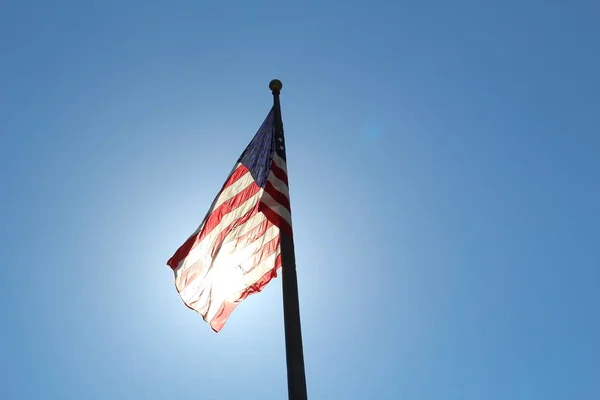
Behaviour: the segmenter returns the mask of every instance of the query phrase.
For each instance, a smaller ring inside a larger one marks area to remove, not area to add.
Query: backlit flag
[[[237,162],[200,226],[175,253],[167,263],[174,271],[176,289],[185,304],[202,315],[215,332],[219,332],[235,307],[249,295],[261,291],[276,274],[277,269],[281,266],[281,234],[292,235],[290,208],[284,138],[282,129],[276,129],[275,118],[275,108],[273,108],[254,137]]]

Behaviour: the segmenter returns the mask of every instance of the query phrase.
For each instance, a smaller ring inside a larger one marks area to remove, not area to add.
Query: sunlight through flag
[[[277,273],[278,268],[282,266],[281,233],[292,236],[290,207],[284,138],[282,129],[276,129],[276,107],[273,107],[255,136],[240,157],[199,227],[174,254],[167,263],[174,271],[176,288],[185,305],[199,313],[215,332],[219,332],[236,306],[248,296],[261,291]]]

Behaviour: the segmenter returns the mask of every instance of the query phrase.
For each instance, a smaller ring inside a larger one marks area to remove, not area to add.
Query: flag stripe
[[[262,291],[267,284],[274,278],[277,277],[277,271],[281,266],[281,256],[279,253],[275,260],[275,267],[267,272],[255,283],[244,291],[239,297],[239,298],[233,301],[227,301],[222,304],[214,317],[207,321],[215,332],[219,332],[223,327],[226,321],[235,308],[250,295]]]
[[[248,224],[245,224],[244,229],[241,229],[238,233],[238,235],[235,239],[235,244],[236,248],[242,248],[246,246],[261,237],[271,226],[275,226],[263,215],[262,216],[263,221],[247,230]]]
[[[239,167],[237,171],[245,172],[241,177],[227,186],[223,188],[222,192],[218,196],[214,205],[211,210],[215,210],[227,201],[241,193],[245,189],[254,182],[250,172],[243,166]]]
[[[192,307],[208,320],[211,320],[218,311],[222,303],[227,300],[232,300],[238,298],[249,287],[253,286],[260,277],[270,270],[275,268],[274,261],[280,252],[279,241],[279,236],[266,243],[266,248],[264,252],[259,252],[253,259],[257,263],[256,267],[246,273],[240,267],[233,264],[223,264],[210,269],[206,277],[197,278],[186,287],[180,291],[180,295],[184,302]],[[195,306],[200,302],[200,307]]]
[[[250,185],[253,181],[253,180],[247,169],[242,165],[238,163],[231,173],[221,190],[214,200],[212,205],[205,217],[202,223],[198,228],[175,253],[167,263],[172,269],[175,269],[181,261],[197,244],[200,239],[197,235],[202,232],[207,222],[210,218],[212,216],[213,210],[222,204],[227,200],[231,199],[231,193],[227,191],[227,188],[233,185],[243,186],[245,185],[238,182],[240,179],[244,178],[246,185]]]
[[[287,174],[287,164],[285,160],[283,158],[276,154],[274,154],[272,159],[271,168],[273,168],[273,163],[274,163],[276,167],[283,171]]]
[[[231,216],[234,216],[239,213],[232,213],[232,211],[237,211],[238,207],[245,210],[246,208],[240,206],[250,203],[254,203],[254,198],[258,198],[257,194],[259,194],[262,190],[259,186],[254,183],[251,183],[239,193],[222,203],[211,215],[208,219],[206,224],[199,236],[198,239],[200,241],[210,234],[214,228],[220,224],[224,219],[231,220]]]
[[[291,215],[289,210],[283,206],[277,201],[267,192],[263,192],[261,199],[261,204],[263,204],[278,214],[283,220],[287,221],[291,227]],[[273,223],[277,225],[276,221]],[[262,208],[259,209],[262,211]]]
[[[215,198],[210,208],[205,217],[200,225],[193,234],[190,235],[190,237],[194,237],[203,227],[211,213],[216,207],[217,203],[221,197],[222,192],[228,187],[233,184],[235,184],[237,180],[245,176],[244,170],[238,168],[243,165],[238,162],[234,167],[231,172],[218,195]]]
[[[187,257],[191,256],[195,249],[203,239],[209,235],[222,220],[227,218],[231,212],[239,207],[239,203],[248,198],[247,197],[260,189],[257,185],[250,183],[250,185],[223,203],[211,214],[206,223],[199,236],[193,237],[189,239],[184,246],[190,244],[187,242],[193,242],[190,247]],[[270,196],[263,195],[262,202],[289,222],[291,218],[289,211],[290,204],[287,196],[280,192],[272,185],[271,181],[267,181],[266,190]],[[222,241],[233,226],[228,224],[219,234],[214,241],[218,243]],[[237,184],[229,187],[242,186],[245,184],[244,180],[237,180]],[[237,225],[243,222],[250,217],[245,215],[242,220],[236,222]],[[183,259],[174,265],[179,265]],[[233,220],[230,216],[227,220]],[[276,219],[273,223],[277,223]]]
[[[250,183],[246,188],[220,205],[215,211],[210,214],[201,230],[195,235],[189,238],[180,248],[169,262],[169,264],[173,269],[177,268],[183,259],[196,249],[199,243],[210,234],[212,233],[215,228],[221,224],[226,222],[226,226],[234,222],[237,215],[243,215],[253,207],[258,201],[262,189],[254,183]],[[234,213],[231,211],[237,211]]]
[[[287,185],[289,185],[285,165],[284,166],[284,168],[282,168],[273,160],[272,164],[271,165],[271,172]],[[282,161],[283,165],[285,163]]]
[[[254,209],[249,210],[246,214],[239,218],[235,220],[231,224],[221,231],[213,242],[213,246],[210,255],[214,258],[218,252],[220,248],[225,242],[226,238],[235,234],[235,229],[239,227],[244,225],[248,221],[258,212],[257,208],[252,208]]]
[[[187,263],[185,268],[182,268],[176,271],[176,286],[181,290],[182,290],[201,274],[207,273],[210,266],[215,263],[214,256],[210,257],[202,257],[192,262],[190,257],[186,259]],[[262,213],[255,213],[252,217],[238,227],[239,230],[237,234],[241,236],[246,235],[244,232],[252,231],[255,227],[264,225],[268,228],[271,224]],[[227,249],[237,246],[232,242],[236,240],[236,233],[232,231],[231,238],[226,239],[227,243],[221,247],[225,247],[225,251],[231,251]],[[214,253],[214,246],[206,250],[207,253],[212,254]],[[258,239],[261,235],[257,235]]]
[[[238,180],[244,176],[248,171],[248,169],[242,164],[238,162],[234,167],[228,178],[225,183],[224,183],[220,192],[221,193],[224,189],[233,184]]]
[[[265,192],[269,194],[273,199],[276,202],[280,205],[284,207],[289,211],[290,207],[290,203],[288,197],[284,194],[275,188],[271,181],[267,181],[265,188]]]
[[[223,230],[227,230],[233,224],[239,224],[238,218],[252,217],[248,213],[256,208],[263,190],[261,189],[259,192],[245,202],[240,207],[236,208],[235,212],[231,212],[223,217],[215,227],[211,231],[210,235],[203,235],[207,228],[203,229],[201,233],[198,236],[202,235],[204,237],[200,240],[194,241],[193,246],[188,254],[184,254],[182,259],[179,262],[175,270],[176,274],[182,269],[188,268],[192,264],[196,262],[202,255],[206,251],[210,249],[214,240]]]
[[[271,208],[265,204],[261,202],[259,209],[274,225],[279,226],[280,230],[285,233],[291,236],[292,232],[291,224],[280,216],[280,215]]]
[[[275,261],[277,257],[281,253],[280,242],[279,242],[272,252],[265,252],[264,257],[259,259],[260,264],[250,271],[245,275],[245,279],[246,287],[252,286],[255,282],[263,276],[265,272],[271,269],[275,268]]]
[[[237,246],[236,241],[237,235],[234,233],[224,240],[225,244],[221,245],[219,242],[211,249],[207,252],[214,253],[208,258],[202,258],[184,271],[178,280],[178,284],[179,290],[183,290],[193,282],[198,277],[200,273],[208,271],[207,265],[214,267],[218,264],[222,258],[227,257],[228,264],[233,264],[241,266],[257,252],[260,251],[260,246],[263,246],[279,234],[279,229],[274,225],[261,213],[260,215],[262,222],[258,227],[266,226],[263,232],[257,231],[255,238],[244,246]],[[245,270],[250,269],[246,265]]]
[[[245,274],[249,273],[255,268],[267,257],[276,251],[279,247],[280,242],[279,239],[279,229],[273,225],[262,237],[253,243],[250,247],[256,248],[252,257],[248,258],[247,260],[240,264],[240,267]]]
[[[268,177],[267,181],[272,183],[273,186],[279,191],[286,195],[286,197],[289,197],[289,191],[288,187],[286,183],[280,179],[271,171]]]

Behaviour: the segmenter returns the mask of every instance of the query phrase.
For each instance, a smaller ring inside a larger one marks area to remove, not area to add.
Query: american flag
[[[183,302],[190,308],[198,312],[215,332],[219,332],[235,307],[249,295],[261,291],[276,274],[277,269],[281,266],[281,235],[292,235],[290,205],[283,129],[277,129],[275,121],[275,107],[273,107],[255,136],[240,157],[199,227],[174,254],[167,263],[174,271],[176,288]]]

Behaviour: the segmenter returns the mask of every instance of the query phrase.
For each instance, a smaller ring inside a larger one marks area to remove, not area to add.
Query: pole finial
[[[277,79],[273,79],[269,84],[269,87],[274,94],[280,92],[282,88],[282,83],[281,81]]]

